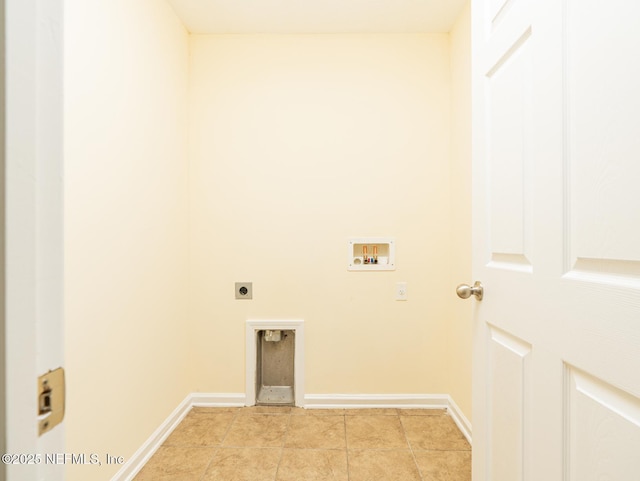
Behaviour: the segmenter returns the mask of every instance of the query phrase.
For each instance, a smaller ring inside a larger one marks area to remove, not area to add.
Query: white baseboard
[[[127,461],[115,475],[111,481],[129,481],[134,477],[157,450],[164,441],[184,418],[191,408],[191,395],[188,395],[180,404],[158,428],[153,433],[147,440]]]
[[[448,412],[462,433],[466,438],[471,445],[472,443],[472,425],[468,419],[460,409],[459,407],[451,397],[452,396],[448,396]]]
[[[246,397],[244,393],[190,393],[191,406],[204,407],[244,407],[245,405]]]
[[[305,395],[305,408],[311,409],[322,408],[409,408],[436,409],[446,409],[449,405],[449,396],[445,394],[436,394],[432,395],[418,394],[337,394],[315,395]]]
[[[305,408],[309,409],[330,408],[377,408],[430,409],[446,409],[467,440],[471,443],[471,424],[450,396],[446,394],[331,394],[316,395],[310,394],[304,396]],[[246,397],[245,393],[190,393],[137,451],[132,456],[113,477],[111,481],[131,481],[193,407],[240,407],[245,406]]]
[[[172,432],[194,406],[211,407],[240,407],[245,405],[245,394],[199,393],[190,393],[182,402],[154,432],[149,438],[132,456],[122,467],[110,481],[131,481]]]

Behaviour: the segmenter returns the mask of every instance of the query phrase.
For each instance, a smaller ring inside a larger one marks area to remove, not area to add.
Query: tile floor
[[[444,410],[396,409],[361,409],[311,410],[283,407],[221,408],[196,408],[190,412],[138,474],[135,481],[355,481],[471,481],[471,456],[470,445]]]

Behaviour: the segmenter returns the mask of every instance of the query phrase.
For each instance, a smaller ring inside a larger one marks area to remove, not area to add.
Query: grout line
[[[419,466],[417,462],[413,448],[408,438],[404,424],[402,421],[402,417],[398,411],[398,415],[404,436],[408,446],[417,471],[419,476],[420,480],[425,481]]]
[[[222,446],[228,435],[240,412],[240,408],[234,412],[233,420],[232,418],[231,422],[230,422],[224,435],[220,441],[220,443],[219,447],[223,447]]]
[[[279,458],[274,477],[274,481],[277,481],[278,474],[282,461],[284,454],[285,447],[290,428],[292,416],[292,411],[290,410],[288,414],[287,426],[283,438],[281,449],[280,458]]]
[[[214,454],[203,472],[203,473],[199,479],[199,481],[203,481],[206,474],[209,468],[217,456],[219,451],[222,447],[222,446],[236,419],[240,410],[236,410],[233,414],[233,417],[230,422],[223,436],[215,450]]]

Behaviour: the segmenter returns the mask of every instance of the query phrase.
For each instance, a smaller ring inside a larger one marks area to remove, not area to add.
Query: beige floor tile
[[[287,415],[291,413],[292,408],[289,406],[252,406],[241,409],[240,414],[245,414],[249,415],[254,414],[280,414]]]
[[[424,481],[471,481],[471,451],[414,451],[414,455],[418,466]]]
[[[240,447],[282,447],[284,442],[284,438],[290,418],[290,416],[267,414],[250,414],[236,416],[223,443],[224,446]]]
[[[158,450],[146,464],[134,479],[134,481],[172,481],[178,479],[182,481],[199,481],[213,457],[215,452],[215,448],[171,447],[161,446]]]
[[[411,452],[407,450],[348,450],[349,481],[420,481],[421,479]]]
[[[347,460],[346,450],[314,450],[306,449],[302,450],[285,448],[281,460],[275,481],[348,481]]]
[[[344,413],[349,416],[360,416],[367,415],[371,416],[388,415],[398,415],[398,409],[392,408],[347,408]]]
[[[235,415],[229,412],[224,412],[215,414],[194,414],[190,413],[185,418],[170,435],[163,445],[170,446],[218,446],[221,442],[228,430]]]
[[[401,421],[407,438],[413,450],[471,450],[470,446],[466,439],[455,424],[450,416],[401,416]]]
[[[239,407],[208,407],[194,406],[188,414],[208,414],[231,413],[237,413],[243,409]]]
[[[283,449],[263,448],[218,448],[205,474],[202,481],[274,481],[277,468]]]
[[[348,449],[396,449],[409,448],[398,416],[391,416],[379,415],[377,416],[345,416],[346,424],[347,444]]]
[[[291,416],[289,427],[284,447],[293,448],[340,449],[346,448],[345,439],[345,417],[340,415],[336,416],[323,415],[325,416]]]
[[[328,415],[332,416],[339,415],[345,415],[345,409],[308,409],[296,407],[291,409],[291,414],[294,415],[320,416]]]
[[[363,410],[306,410],[298,408],[261,406],[252,408],[194,408],[136,477],[136,481],[203,481],[404,481],[470,481],[471,455],[469,444],[445,410],[400,410],[379,408]]]

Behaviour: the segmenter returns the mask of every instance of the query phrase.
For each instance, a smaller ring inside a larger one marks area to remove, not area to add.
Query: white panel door
[[[474,303],[473,481],[640,481],[640,61],[640,3],[627,0],[473,0],[473,185],[474,279],[484,283],[484,299]]]

